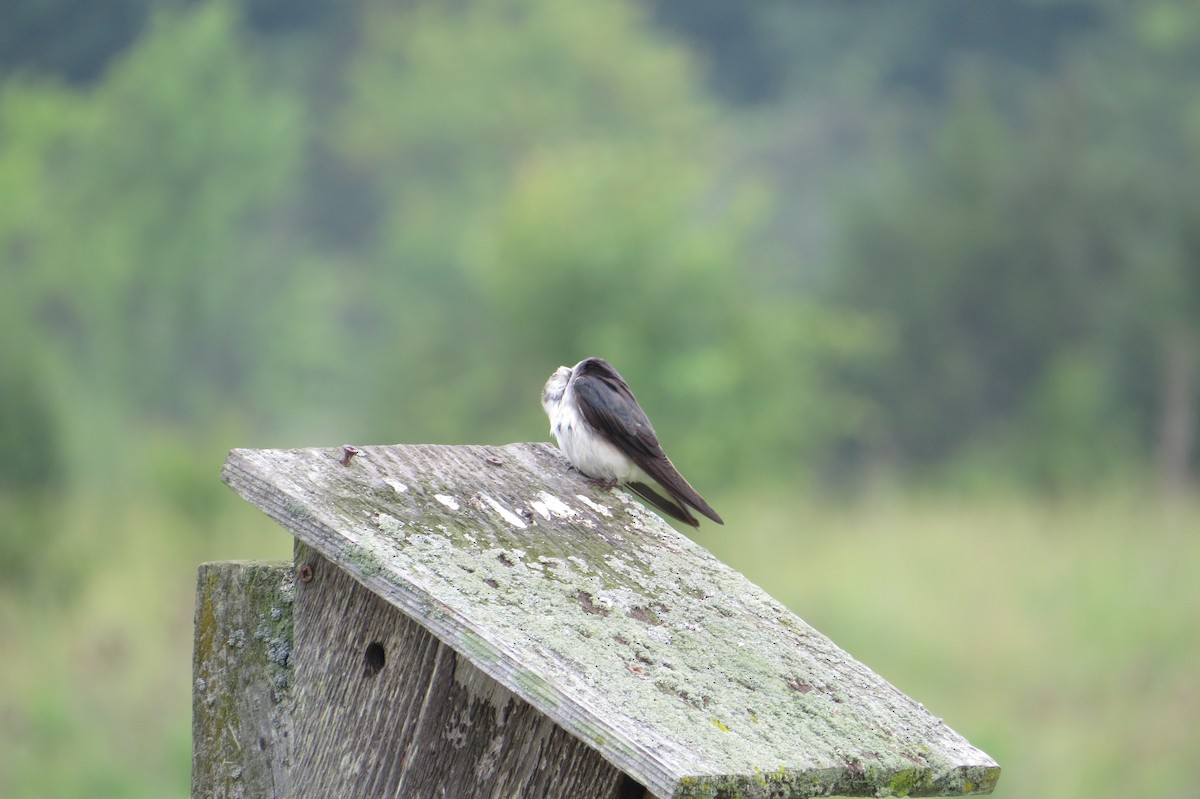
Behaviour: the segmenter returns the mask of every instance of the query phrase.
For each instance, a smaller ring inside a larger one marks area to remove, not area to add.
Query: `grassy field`
[[[1195,764],[1200,761],[1200,578],[1200,504],[1163,504],[1133,491],[1053,501],[1012,498],[981,501],[902,497],[836,508],[791,500],[721,498],[726,528],[702,527],[701,542],[1000,761],[1003,771],[996,797],[1193,797]],[[204,514],[159,502],[138,503],[107,499],[65,501],[47,509],[0,508],[9,525],[27,524],[31,535],[45,535],[27,569],[0,574],[0,796],[16,799],[119,797],[165,799],[188,796],[191,627],[194,565],[207,559],[288,558],[291,541],[263,516],[229,494]]]
[[[1052,502],[1015,499],[980,502],[900,499],[836,510],[797,507],[786,518],[768,501],[730,511],[739,524],[726,538],[711,533],[707,542],[716,554],[751,576],[800,615],[992,755],[1003,766],[996,797],[1180,797],[1196,795],[1193,770],[1200,759],[1200,579],[1200,509],[1194,504],[1164,505],[1136,494],[1117,493]]]

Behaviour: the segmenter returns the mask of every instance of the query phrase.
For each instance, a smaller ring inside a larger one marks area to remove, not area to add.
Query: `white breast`
[[[624,482],[650,482],[650,478],[626,456],[600,435],[586,421],[578,410],[572,387],[568,386],[559,402],[547,409],[551,423],[551,431],[558,441],[560,449],[580,472],[591,478]]]

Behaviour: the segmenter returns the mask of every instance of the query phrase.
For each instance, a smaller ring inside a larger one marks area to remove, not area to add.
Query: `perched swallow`
[[[542,404],[561,450],[582,474],[609,487],[622,483],[658,509],[691,526],[699,526],[688,506],[721,525],[723,520],[680,474],[663,450],[649,420],[621,375],[605,360],[593,357],[582,360],[572,368],[561,366],[549,378],[542,392]],[[652,488],[655,483],[668,495],[663,497]]]

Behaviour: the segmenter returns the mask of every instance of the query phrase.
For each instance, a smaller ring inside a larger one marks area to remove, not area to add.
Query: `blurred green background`
[[[553,367],[596,353],[613,361],[633,386],[677,464],[728,520],[693,535],[996,758],[1004,768],[996,797],[1192,797],[1200,746],[1200,506],[1196,493],[1200,376],[1200,6],[1188,0],[817,1],[559,0],[7,0],[0,49],[0,797],[187,797],[190,761],[190,656],[194,569],[201,560],[291,556],[288,536],[219,484],[218,470],[228,447],[407,442],[503,442],[548,438],[537,394]]]

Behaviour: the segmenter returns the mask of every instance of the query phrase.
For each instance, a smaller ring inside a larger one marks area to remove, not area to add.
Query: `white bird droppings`
[[[568,518],[574,515],[574,511],[557,497],[546,492],[539,492],[540,500],[536,500],[530,503],[531,507],[540,515],[548,521],[553,515],[562,518]]]
[[[528,526],[517,515],[513,513],[487,494],[481,494],[484,500],[503,518],[511,525],[520,529],[524,529]]]
[[[451,509],[457,511],[460,507],[459,503],[452,496],[441,494],[435,494],[434,497],[438,502]]]
[[[594,502],[589,498],[581,494],[575,496],[593,510],[606,517],[612,517],[612,513],[607,506],[600,505]]]

